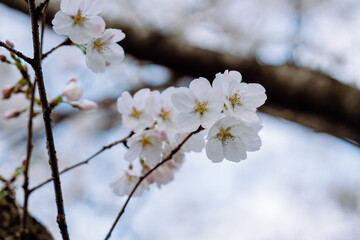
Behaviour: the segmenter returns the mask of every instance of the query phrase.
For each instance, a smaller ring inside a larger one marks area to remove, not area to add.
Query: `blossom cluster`
[[[218,73],[211,86],[209,81],[202,77],[191,81],[189,88],[183,87],[178,88],[170,87],[162,92],[145,89],[140,90],[132,97],[129,92],[123,92],[117,103],[118,110],[122,115],[122,122],[124,127],[135,133],[127,142],[129,148],[124,159],[130,162],[129,170],[124,171],[121,177],[111,185],[117,195],[129,195],[132,188],[147,171],[161,163],[179,143],[183,141],[189,133],[194,132],[200,128],[204,130],[192,136],[170,160],[156,169],[143,181],[135,194],[140,195],[152,182],[160,186],[172,180],[174,172],[180,167],[184,157],[184,152],[195,151],[200,152],[205,147],[207,157],[214,163],[221,162],[224,158],[230,161],[238,162],[247,158],[247,151],[258,151],[262,143],[258,134],[262,127],[261,120],[256,112],[258,107],[265,103],[266,98],[265,89],[259,84],[242,82],[242,77],[239,72],[227,70],[223,73]],[[133,163],[140,158],[141,173],[136,173],[133,169]]]
[[[105,29],[105,23],[102,17],[97,15],[102,11],[100,0],[62,0],[60,7],[61,11],[57,12],[52,22],[54,31],[59,34],[67,35],[72,42],[76,44],[86,44],[86,64],[93,72],[104,72],[106,67],[122,61],[124,57],[124,49],[116,43],[125,38],[125,34],[120,29]]]

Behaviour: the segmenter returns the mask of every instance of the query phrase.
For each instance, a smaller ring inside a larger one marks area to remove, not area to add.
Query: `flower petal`
[[[88,44],[86,55],[86,63],[87,67],[91,69],[94,72],[104,72],[105,70],[105,61],[102,55],[101,55],[95,50],[93,48],[91,44],[90,45]]]
[[[206,150],[207,157],[213,162],[216,163],[221,162],[224,158],[223,148],[221,142],[215,138],[214,139],[210,139],[207,143],[205,148]]]
[[[224,150],[224,156],[227,160],[231,161],[238,162],[241,160],[243,160],[247,157],[245,145],[242,141],[238,140],[234,140],[236,141],[229,141],[228,144],[225,145]]]
[[[207,96],[209,92],[212,92],[212,88],[209,82],[206,78],[201,77],[197,79],[195,79],[192,81],[191,82],[189,88],[191,92],[193,92],[196,97],[197,98],[201,100],[202,100]]]
[[[192,111],[194,106],[195,106],[195,99],[193,99],[190,95],[189,89],[185,88],[180,88],[175,90],[177,91],[171,95],[171,100],[175,108],[179,110],[179,111],[186,112]]]
[[[200,119],[200,115],[197,113],[186,113],[183,112],[179,113],[175,121],[179,128],[186,132],[191,132],[197,130],[201,123]]]

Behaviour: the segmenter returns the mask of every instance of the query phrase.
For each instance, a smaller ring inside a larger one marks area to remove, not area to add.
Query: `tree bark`
[[[0,240],[20,240],[20,222],[22,211],[12,194],[6,190],[4,199],[0,203]],[[27,233],[27,240],[51,240],[55,238],[51,235],[45,227],[34,218],[27,214],[27,220],[26,228],[25,232]]]

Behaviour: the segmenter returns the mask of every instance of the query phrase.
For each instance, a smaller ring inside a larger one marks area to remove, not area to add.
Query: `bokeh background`
[[[194,240],[237,239],[268,240],[277,239],[358,240],[360,235],[360,149],[353,140],[333,136],[331,132],[324,133],[284,119],[283,110],[296,115],[296,109],[284,109],[280,104],[275,111],[263,110],[271,114],[260,113],[264,127],[260,134],[263,144],[260,151],[248,154],[248,159],[239,163],[225,162],[214,164],[207,159],[205,152],[186,154],[186,162],[173,181],[160,189],[153,187],[141,197],[132,200],[111,239],[189,239]],[[356,89],[360,89],[360,2],[356,0],[174,0],[107,0],[102,2],[105,8],[103,15],[107,22],[122,24],[143,34],[157,33],[178,41],[185,45],[246,59],[253,58],[259,65],[279,67],[285,64],[293,64],[302,69],[311,69],[337,80]],[[170,85],[185,86],[192,79],[200,76],[181,74],[155,61],[143,58],[141,54],[127,54],[124,62],[119,66],[110,67],[105,73],[97,74],[86,68],[82,52],[74,47],[64,47],[51,54],[44,62],[45,81],[49,98],[56,97],[70,78],[77,78],[84,91],[84,98],[100,102],[100,110],[92,113],[79,112],[67,106],[59,106],[54,113],[54,133],[60,168],[69,166],[86,158],[103,146],[128,135],[121,125],[121,118],[114,103],[124,90],[132,91],[143,87],[160,88]],[[126,166],[123,157],[125,150],[122,146],[116,146],[102,154],[88,164],[62,176],[67,221],[72,239],[103,239],[126,198],[116,197],[109,186]],[[0,118],[0,174],[6,177],[10,176],[26,154],[26,115],[10,121]],[[32,56],[30,21],[28,15],[0,2],[0,41],[11,40],[17,49],[28,55]],[[57,239],[61,239],[56,222],[56,209],[52,184],[48,184],[31,195],[29,206],[30,213],[42,222]],[[30,173],[30,187],[50,177],[41,116],[35,120],[34,152]],[[0,87],[15,83],[20,77],[12,66],[0,63]],[[29,105],[22,96],[15,96],[9,100],[0,100],[0,115],[9,109],[20,108]],[[44,50],[49,50],[66,38],[55,34],[48,25],[45,32]],[[18,200],[22,200],[21,177],[17,180]],[[0,49],[0,54],[8,54],[4,49]]]

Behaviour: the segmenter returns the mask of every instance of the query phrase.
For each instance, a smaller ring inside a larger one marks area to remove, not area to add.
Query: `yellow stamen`
[[[142,144],[144,147],[148,145],[152,145],[152,143],[150,139],[151,138],[147,136],[143,136],[141,140]]]
[[[229,101],[231,102],[233,109],[235,106],[236,105],[240,106],[242,105],[241,96],[237,95],[239,94],[237,93],[236,92],[234,96],[229,98]]]
[[[97,52],[102,53],[104,52],[105,48],[105,44],[101,42],[101,40],[99,39],[93,42],[93,50],[94,48]]]
[[[131,116],[138,119],[140,117],[142,113],[142,111],[137,110],[134,106],[133,109]]]
[[[231,139],[231,141],[234,141],[235,139],[235,137],[230,133],[231,127],[226,128],[228,129],[220,128],[220,131],[216,136],[217,139],[223,143],[221,144],[223,144],[227,145]]]
[[[77,15],[72,17],[74,21],[74,24],[78,24],[82,26],[83,25],[85,20],[86,20],[86,18],[82,16],[82,11],[83,10],[79,9]]]
[[[208,102],[202,101],[204,102],[201,102],[197,99],[195,99],[195,104],[197,105],[193,107],[195,111],[200,113],[202,115],[206,110],[207,112],[207,108],[206,106]]]
[[[161,109],[161,113],[159,114],[159,118],[160,116],[165,122],[165,120],[169,120],[170,118],[170,111],[167,111],[163,109]]]

